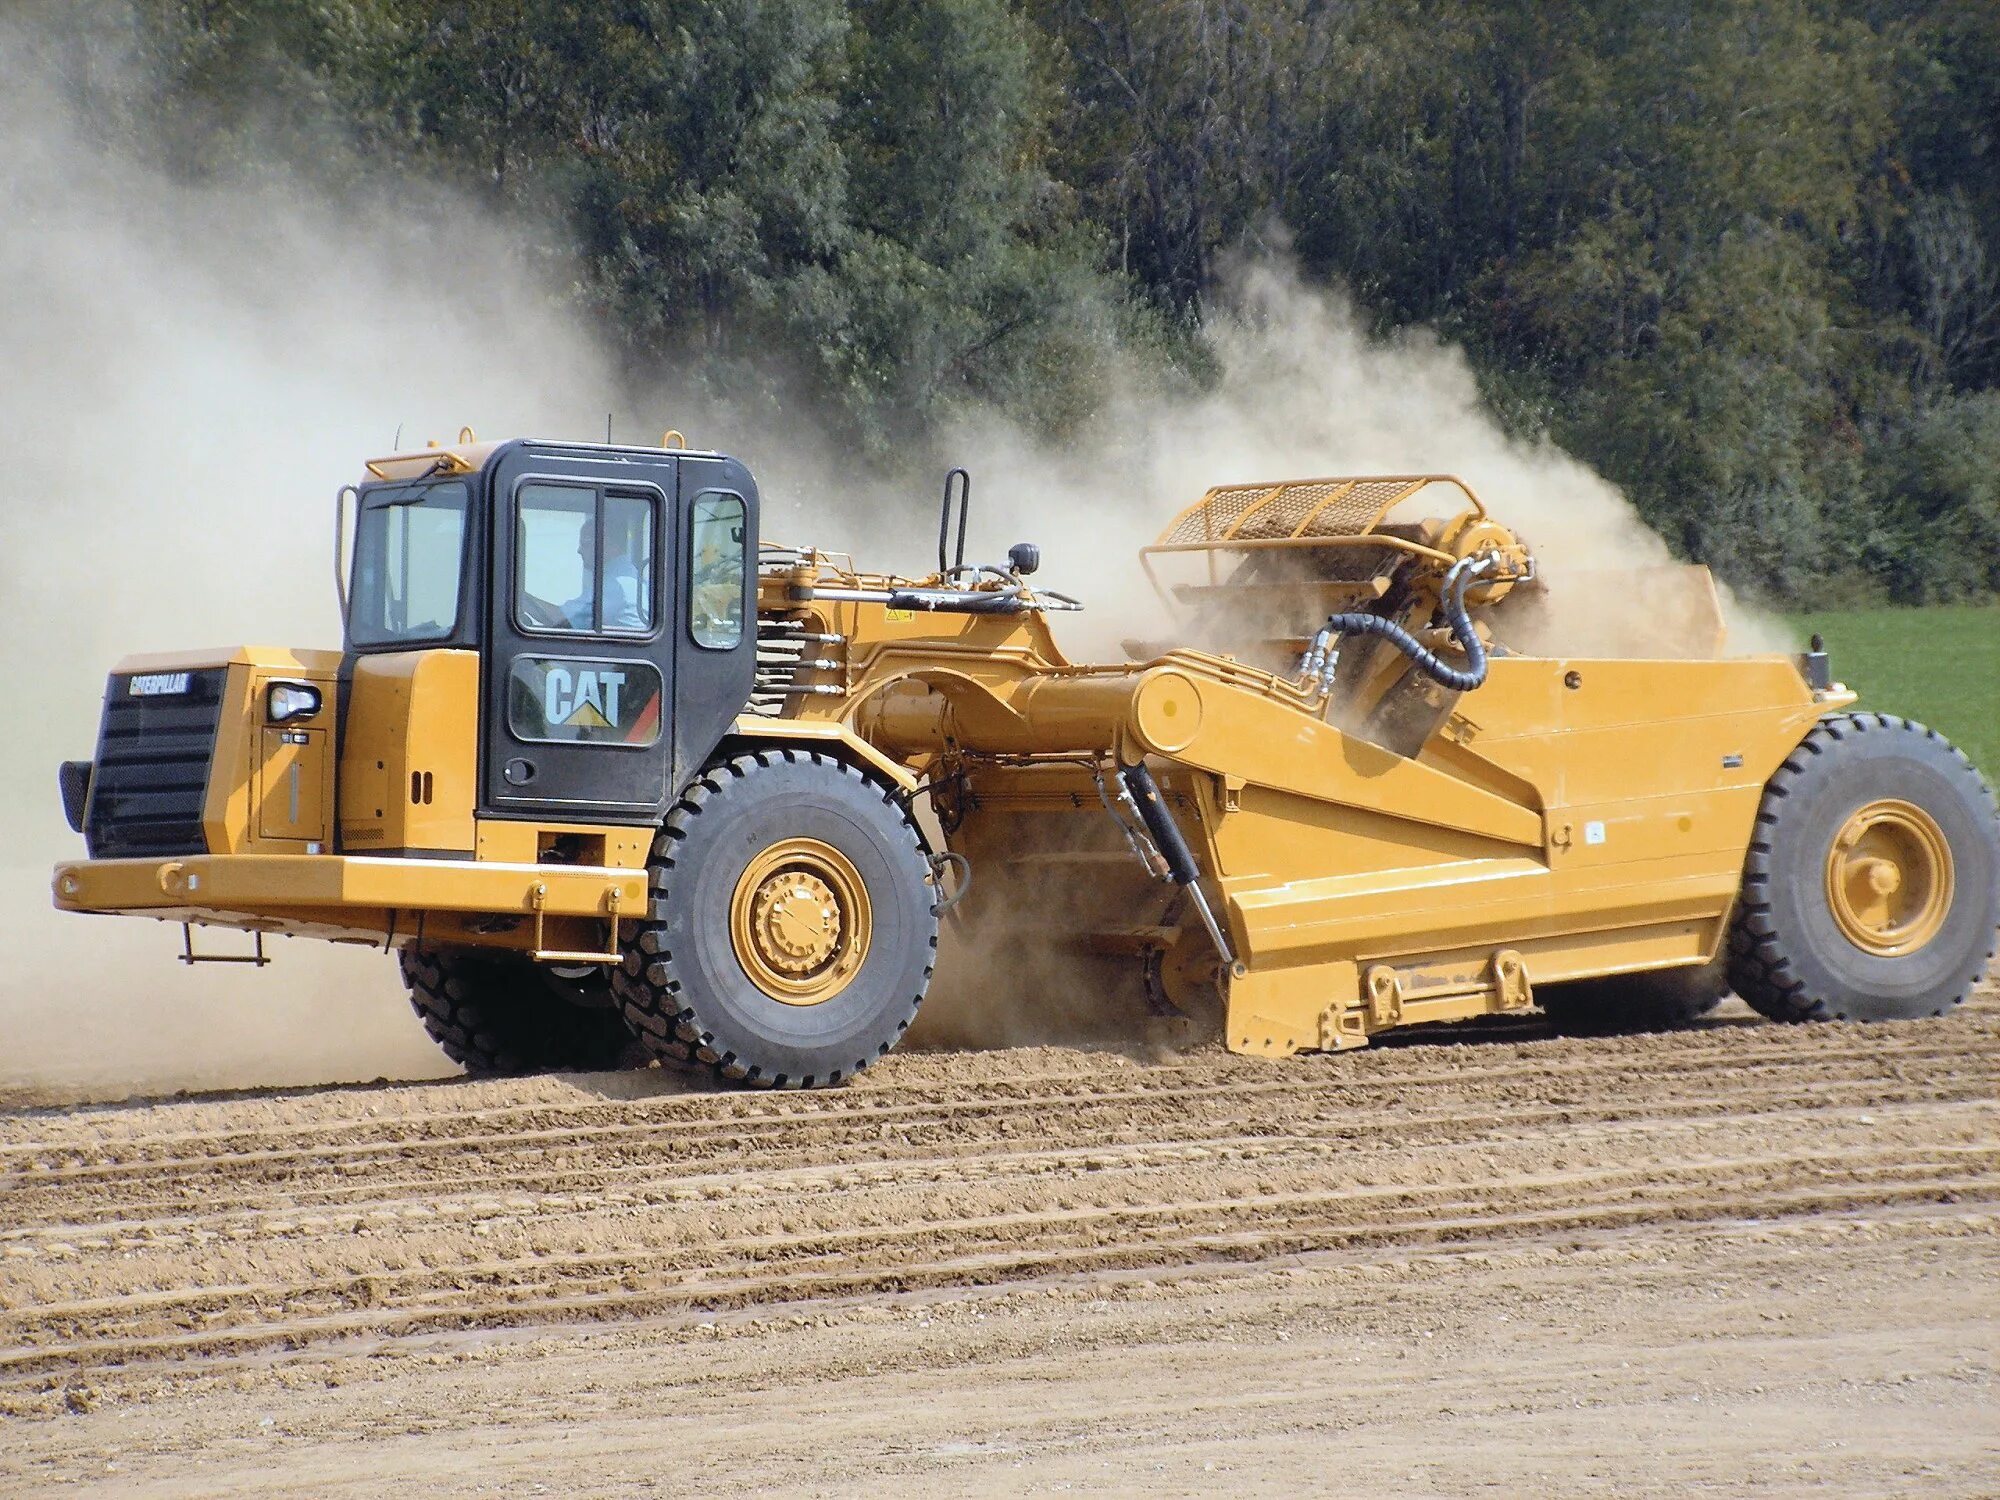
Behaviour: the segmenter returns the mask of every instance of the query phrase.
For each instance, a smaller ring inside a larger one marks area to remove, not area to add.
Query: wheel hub
[[[1876,956],[1891,957],[1917,951],[1937,935],[1950,909],[1955,881],[1951,851],[1938,823],[1922,808],[1899,799],[1877,799],[1856,810],[1837,833],[1827,857],[1825,882],[1829,908],[1843,935],[1858,948]]]
[[[837,848],[814,839],[793,838],[772,845],[752,859],[737,882],[731,905],[731,935],[734,951],[747,977],[767,996],[782,1003],[803,1006],[819,1004],[839,994],[858,971],[871,938],[872,914],[865,886],[856,867]]]
[[[762,957],[776,967],[792,973],[805,973],[825,963],[837,949],[841,932],[840,913],[834,894],[825,882],[804,871],[786,871],[766,879],[755,892],[752,931]]]

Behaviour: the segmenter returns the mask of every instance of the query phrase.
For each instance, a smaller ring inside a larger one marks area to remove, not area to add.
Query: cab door
[[[497,463],[492,480],[488,649],[484,666],[483,802],[492,814],[580,821],[646,822],[661,816],[668,800],[672,748],[675,640],[671,561],[677,556],[676,461],[672,457],[523,446]]]

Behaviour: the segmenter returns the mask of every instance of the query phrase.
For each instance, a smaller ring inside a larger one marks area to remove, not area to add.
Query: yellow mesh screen
[[[1212,490],[1200,503],[1181,516],[1159,540],[1160,544],[1200,543],[1220,540],[1252,508],[1266,497],[1276,494],[1283,486],[1229,486]]]
[[[1360,536],[1372,530],[1389,507],[1428,482],[1405,479],[1330,479],[1270,485],[1218,486],[1175,522],[1155,545],[1177,545],[1294,538]]]

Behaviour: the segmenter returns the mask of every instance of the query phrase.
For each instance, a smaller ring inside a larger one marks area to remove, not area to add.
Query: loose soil
[[[0,1492],[254,1495],[1235,1493],[2000,1494],[2000,995],[1990,988],[1957,1016],[1906,1025],[1778,1027],[1731,1005],[1697,1030],[1659,1037],[1562,1041],[1532,1019],[1441,1031],[1349,1054],[1270,1062],[1203,1050],[1167,1060],[1063,1049],[896,1055],[846,1089],[803,1096],[700,1092],[661,1072],[274,1092],[0,1112]]]

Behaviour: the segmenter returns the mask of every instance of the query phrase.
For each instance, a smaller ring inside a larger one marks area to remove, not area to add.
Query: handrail
[[[337,491],[336,506],[334,560],[336,588],[342,620],[346,620],[349,604],[348,574],[345,555],[346,547],[346,518],[347,500],[351,495],[356,499],[358,516],[358,488],[352,484],[343,486]]]
[[[971,483],[969,472],[965,467],[954,467],[947,472],[941,509],[938,548],[938,570],[940,577],[948,579],[964,568],[964,563]],[[958,521],[955,556],[947,556],[953,510],[954,481],[957,481]]]

